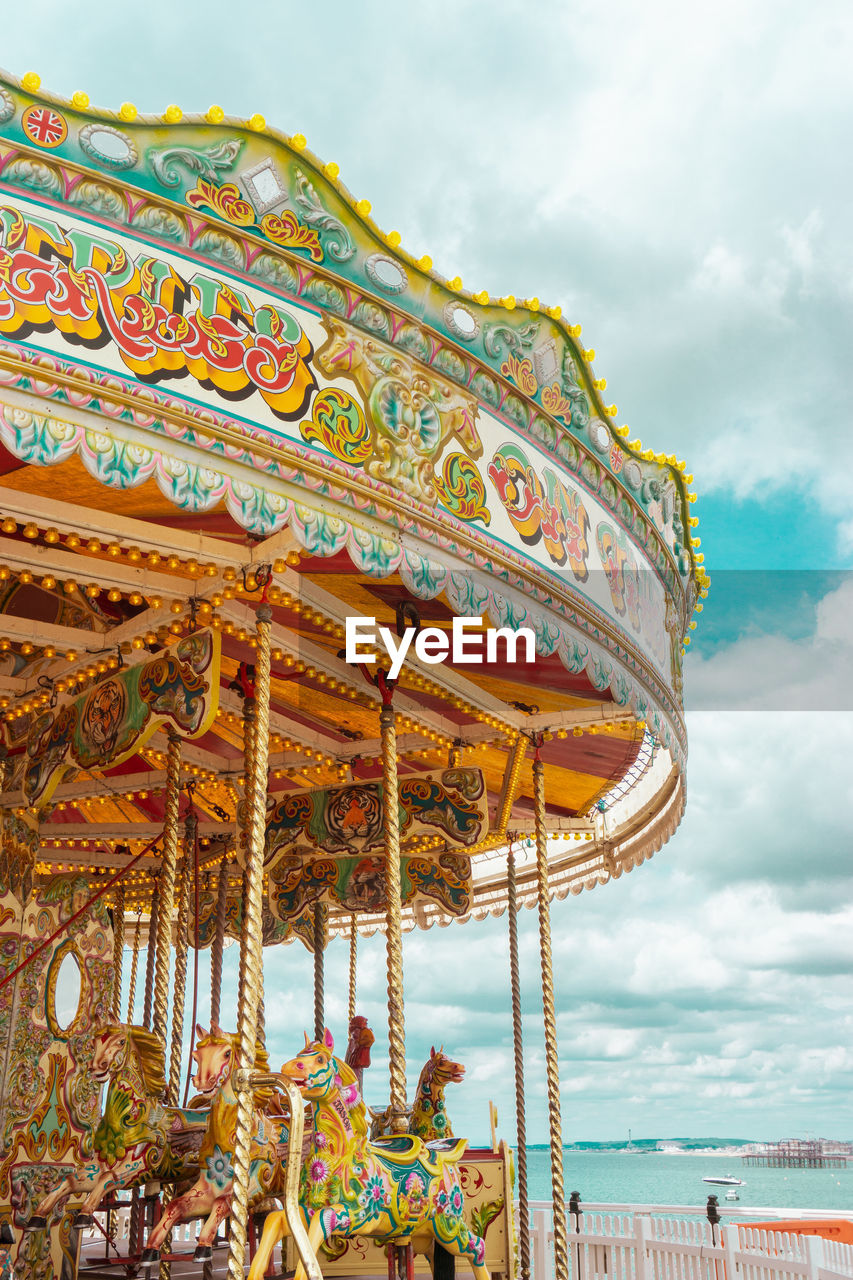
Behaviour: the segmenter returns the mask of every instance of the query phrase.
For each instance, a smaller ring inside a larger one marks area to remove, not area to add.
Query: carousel
[[[568,1276],[550,902],[620,877],[654,854],[677,828],[685,801],[681,663],[707,589],[686,465],[628,438],[580,335],[555,305],[472,291],[406,252],[304,141],[211,107],[204,116],[95,111],[84,92],[60,101],[30,75],[0,78],[0,1208],[0,1275],[38,1280],[110,1275],[305,1276],[474,1272],[477,1280],[530,1278],[517,913],[524,905],[538,912],[557,1280]],[[453,1131],[443,1091],[461,1076],[460,1046],[437,1047],[423,1067],[406,1059],[403,975],[406,932],[457,923],[476,947],[478,919],[507,915],[507,1008],[513,1031],[518,1145],[475,1148]],[[271,949],[294,943],[314,953],[314,1028],[272,1062],[265,1037],[264,975]],[[388,1075],[366,1070],[373,1036],[358,1008],[358,938],[381,931],[387,948]],[[323,954],[334,937],[349,945],[348,1026],[326,1027]],[[222,1006],[223,949],[239,946],[238,1007]],[[197,1026],[198,983],[187,979],[209,948],[210,1026]]]

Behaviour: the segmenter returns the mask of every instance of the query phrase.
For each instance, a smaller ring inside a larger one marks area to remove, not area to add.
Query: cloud
[[[714,574],[712,594],[706,606],[713,627],[715,610],[719,611],[730,642],[704,653],[700,646],[686,660],[685,680],[688,707],[699,710],[713,709],[853,712],[853,576],[846,574],[837,578],[837,586],[812,602],[804,589],[820,584],[806,581],[817,575],[731,574]],[[778,600],[778,590],[789,583],[788,600]],[[784,634],[796,626],[800,634]],[[743,611],[734,617],[732,607]]]

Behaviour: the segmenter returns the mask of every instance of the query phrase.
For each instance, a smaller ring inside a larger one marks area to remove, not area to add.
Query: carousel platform
[[[142,1280],[147,1276],[157,1277],[160,1269],[156,1266],[146,1270],[127,1261],[126,1244],[122,1243],[109,1250],[109,1257],[105,1258],[104,1242],[100,1239],[82,1245],[78,1275],[80,1280],[121,1280],[126,1277],[137,1276]],[[171,1270],[172,1280],[220,1280],[228,1275],[228,1245],[223,1242],[215,1248],[212,1262],[201,1265],[193,1260],[193,1245],[188,1241],[183,1247],[178,1246],[172,1255]],[[282,1271],[277,1257],[269,1276],[277,1278],[292,1275],[292,1271]]]
[[[79,1269],[78,1273],[80,1280],[117,1280],[132,1276],[157,1278],[159,1267],[143,1268],[129,1260],[127,1232],[129,1214],[121,1209],[113,1212],[117,1220],[112,1225],[110,1242],[108,1246],[102,1230],[97,1227],[86,1230],[81,1241]],[[171,1259],[171,1273],[173,1280],[193,1277],[197,1280],[217,1280],[228,1275],[228,1247],[226,1239],[220,1239],[214,1247],[212,1262],[200,1265],[193,1257],[197,1233],[203,1223],[199,1220],[184,1225],[180,1230],[180,1238],[173,1240]],[[293,1269],[283,1270],[279,1249],[276,1253],[270,1276],[277,1278],[293,1274]]]

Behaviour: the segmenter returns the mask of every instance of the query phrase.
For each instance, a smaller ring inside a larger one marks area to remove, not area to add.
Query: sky
[[[336,161],[352,193],[370,199],[377,223],[470,288],[555,302],[582,331],[619,416],[647,446],[686,458],[698,493],[699,534],[713,586],[687,659],[688,811],[674,839],[636,872],[552,907],[564,1140],[719,1135],[771,1140],[809,1135],[851,1138],[853,911],[850,892],[853,731],[853,504],[850,499],[853,242],[850,238],[853,10],[845,0],[717,0],[713,3],[654,0],[393,3],[256,0],[254,5],[33,1],[4,15],[0,63],[16,76],[35,69],[46,89],[67,96],[80,87],[107,109],[131,99],[143,111],[204,111],[214,101],[241,118],[258,111],[285,133],[302,132],[319,158]],[[447,1101],[455,1131],[476,1140],[488,1136],[487,1098],[497,1101],[501,1133],[514,1137],[511,1029],[505,919],[406,936],[404,951],[410,1091],[433,1042],[469,1068]],[[268,1035],[274,1063],[295,1052],[312,1017],[311,959],[298,944],[267,960]],[[535,912],[520,917],[529,1140],[548,1141]],[[375,1103],[386,1094],[384,940],[360,944],[360,1005],[378,1034],[366,1094]],[[340,1041],[345,1035],[347,946],[333,942],[327,955],[327,1020]],[[224,1008],[234,1007],[236,947],[227,952]]]

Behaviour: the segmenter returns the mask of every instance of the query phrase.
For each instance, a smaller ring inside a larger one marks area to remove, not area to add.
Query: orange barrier
[[[742,1225],[750,1228],[794,1234],[817,1235],[844,1243],[853,1244],[853,1220],[797,1220],[779,1220],[760,1222],[743,1222]]]

